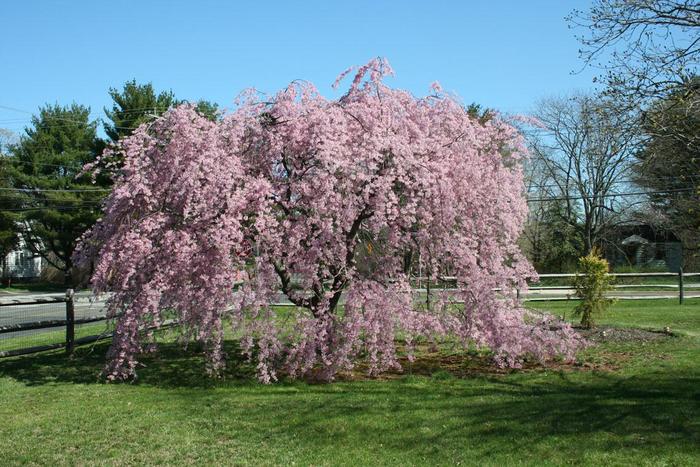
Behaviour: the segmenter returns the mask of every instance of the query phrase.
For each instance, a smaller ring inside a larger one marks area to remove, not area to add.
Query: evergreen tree
[[[670,227],[683,242],[686,260],[691,262],[700,259],[700,78],[695,77],[689,87],[680,87],[666,98],[658,102],[646,113],[643,128],[648,137],[642,149],[637,155],[640,163],[635,167],[637,175],[637,183],[648,188],[654,192],[651,198],[652,203],[665,217]]]
[[[106,191],[93,183],[89,176],[81,174],[83,165],[95,160],[96,155],[101,149],[101,144],[96,135],[96,123],[89,120],[89,108],[75,104],[66,107],[55,105],[41,108],[38,116],[32,117],[31,127],[26,129],[18,144],[12,147],[13,162],[10,176],[15,195],[21,207],[22,234],[29,249],[46,260],[50,264],[65,273],[67,283],[71,283],[72,255],[78,238],[95,223],[101,212],[101,201]]]
[[[104,129],[112,144],[113,151],[101,158],[98,164],[101,173],[106,177],[112,177],[121,167],[123,163],[123,156],[114,143],[125,137],[130,136],[137,127],[145,123],[151,122],[171,108],[186,103],[177,99],[172,91],[163,91],[157,94],[152,83],[139,84],[133,79],[124,84],[121,90],[114,88],[110,88],[109,93],[113,101],[111,110],[106,107],[104,110],[109,121],[104,123]],[[217,121],[219,117],[219,110],[217,104],[204,100],[200,100],[195,104],[195,109],[199,114],[212,121]]]
[[[199,114],[208,119],[212,121],[216,121],[220,119],[220,113],[218,104],[205,100],[199,100],[195,105],[195,109]]]
[[[18,198],[14,193],[11,186],[10,163],[11,160],[5,150],[5,146],[0,140],[0,273],[4,281],[8,278],[6,261],[8,254],[16,248],[19,242],[19,225],[17,216]]]
[[[113,101],[112,109],[104,108],[105,112],[110,122],[104,124],[104,129],[109,138],[114,142],[131,134],[136,127],[152,120],[166,111],[171,107],[179,104],[172,91],[166,91],[156,94],[152,84],[139,84],[134,80],[126,82],[121,90],[110,88],[109,93]]]

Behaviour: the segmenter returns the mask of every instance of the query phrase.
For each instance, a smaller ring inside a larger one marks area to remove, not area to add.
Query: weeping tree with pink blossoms
[[[330,379],[363,359],[372,375],[400,367],[396,342],[399,335],[411,360],[416,342],[449,340],[488,349],[498,365],[517,367],[525,359],[572,358],[581,342],[569,326],[526,311],[512,293],[536,273],[515,245],[527,213],[520,162],[527,153],[516,130],[498,118],[482,121],[470,115],[457,100],[434,85],[430,96],[420,98],[386,85],[383,78],[392,73],[386,60],[376,59],[355,70],[349,89],[339,100],[325,99],[311,84],[295,82],[268,100],[251,91],[242,95],[235,110],[219,122],[211,122],[186,105],[173,109],[112,148],[124,157],[100,222],[85,236],[77,253],[79,260],[94,267],[92,282],[95,293],[109,292],[108,309],[116,328],[105,371],[109,379],[133,379],[140,354],[156,346],[154,333],[168,316],[176,315],[184,342],[198,341],[204,345],[208,371],[218,375],[226,364],[223,343],[225,327],[231,326],[247,356],[256,363],[259,379],[267,383],[281,376]],[[429,306],[415,306],[409,280],[419,253],[424,274],[434,279],[447,272],[456,277],[456,288],[435,291]],[[273,308],[281,292],[295,307],[284,320]],[[354,70],[342,73],[337,84]]]

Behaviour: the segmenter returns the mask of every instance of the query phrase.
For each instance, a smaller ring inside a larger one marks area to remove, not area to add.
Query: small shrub
[[[576,296],[582,300],[574,309],[574,315],[581,315],[581,325],[585,328],[589,329],[595,326],[595,319],[604,314],[607,308],[613,301],[605,297],[605,293],[612,289],[613,277],[608,275],[609,265],[605,259],[601,258],[597,250],[594,249],[590,254],[579,259],[579,274],[574,281],[574,286],[576,290]]]

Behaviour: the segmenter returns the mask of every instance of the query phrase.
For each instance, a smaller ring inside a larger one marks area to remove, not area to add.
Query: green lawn
[[[42,282],[15,282],[10,286],[0,286],[0,297],[19,294],[38,293],[65,293],[68,287],[64,285]]]
[[[107,344],[83,347],[68,361],[61,351],[0,361],[0,432],[2,464],[176,464],[426,465],[463,464],[473,465],[554,464],[615,465],[700,465],[700,300],[689,300],[682,308],[673,301],[618,301],[605,323],[657,329],[669,326],[676,335],[650,343],[611,343],[583,351],[578,365],[568,368],[534,369],[503,374],[485,369],[473,371],[475,357],[465,355],[450,371],[470,376],[456,377],[426,357],[412,374],[378,380],[345,381],[328,384],[286,382],[265,386],[252,381],[250,365],[233,360],[223,381],[203,378],[201,357],[192,349],[186,352],[166,343],[160,353],[145,358],[138,384],[104,384],[97,380]],[[573,302],[536,303],[527,304],[569,316]]]
[[[678,298],[671,299],[639,300],[617,300],[608,313],[603,317],[597,320],[599,324],[620,326],[635,327],[660,330],[669,327],[674,332],[681,333],[685,335],[700,336],[700,299],[687,299],[682,306],[678,306]],[[537,302],[526,302],[525,307],[545,310],[560,316],[564,316],[567,320],[575,322],[578,320],[571,314],[578,301],[563,301]]]
[[[655,285],[678,285],[678,276],[657,276],[623,277],[615,277],[613,284],[618,285],[646,285],[652,287]],[[532,286],[572,286],[573,278],[558,278],[542,277],[539,282],[529,284]],[[700,282],[700,276],[692,275],[686,275],[684,279],[684,284],[696,284]]]
[[[0,351],[6,351],[31,347],[55,344],[58,343],[65,343],[66,335],[65,325],[64,327],[48,328],[26,332],[18,336],[14,333],[10,334],[0,334]],[[98,335],[111,332],[107,321],[100,322],[81,324],[75,326],[75,338],[79,339],[84,337]],[[3,364],[0,359],[0,366]]]

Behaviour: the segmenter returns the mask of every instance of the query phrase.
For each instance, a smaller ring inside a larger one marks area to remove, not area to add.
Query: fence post
[[[73,353],[75,341],[75,320],[74,297],[74,289],[67,289],[66,294],[66,351],[69,355]]]
[[[431,291],[430,282],[431,278],[429,275],[428,278],[426,288],[426,310],[430,310],[430,301]]]
[[[679,285],[679,304],[682,305],[684,300],[684,291],[683,274],[683,270],[681,266],[679,269],[678,277]]]

